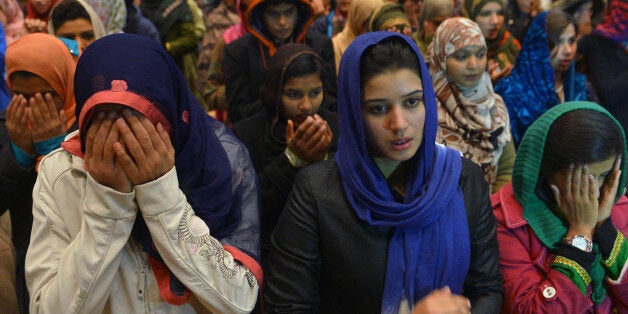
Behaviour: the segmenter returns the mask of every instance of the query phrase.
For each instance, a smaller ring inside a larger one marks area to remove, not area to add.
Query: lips
[[[408,137],[404,137],[402,138],[398,138],[390,142],[394,150],[404,150],[411,146],[412,138]]]
[[[469,81],[474,81],[478,79],[479,77],[479,75],[477,74],[472,74],[468,75],[465,75],[465,79],[467,79]]]
[[[493,38],[497,36],[499,32],[499,29],[495,28],[491,29],[490,29],[488,38]]]
[[[290,31],[287,29],[279,29],[281,30],[277,30],[276,33],[278,36],[276,37],[284,38],[289,36],[290,35]]]

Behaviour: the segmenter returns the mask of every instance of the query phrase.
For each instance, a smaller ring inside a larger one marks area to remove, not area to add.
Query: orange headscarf
[[[75,73],[76,63],[67,46],[55,36],[43,33],[32,33],[24,36],[17,40],[7,48],[5,59],[8,79],[15,71],[26,71],[34,74],[45,80],[58,95],[65,100],[63,108],[67,118],[67,127],[70,128],[75,121],[74,74]],[[11,88],[11,81],[7,79],[9,88]]]

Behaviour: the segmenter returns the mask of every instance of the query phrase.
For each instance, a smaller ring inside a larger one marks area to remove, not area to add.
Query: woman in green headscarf
[[[463,16],[472,20],[478,24],[485,38],[488,49],[487,55],[489,60],[488,69],[493,83],[508,75],[514,66],[515,60],[521,48],[519,41],[505,28],[505,15],[506,9],[504,0],[468,0],[464,2],[463,12]]]
[[[366,32],[381,31],[389,31],[401,33],[411,38],[412,30],[411,25],[402,5],[392,2],[385,2],[373,10],[372,14],[366,25]]]
[[[628,234],[628,199],[624,195],[626,160],[626,140],[623,129],[614,117],[599,105],[589,102],[568,102],[550,109],[531,125],[525,134],[518,150],[513,172],[513,181],[491,197],[498,228],[500,267],[504,280],[505,295],[502,312],[586,313],[626,313],[628,309],[628,243],[625,238]]]

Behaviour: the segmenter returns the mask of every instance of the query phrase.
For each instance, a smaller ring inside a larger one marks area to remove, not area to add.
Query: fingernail
[[[116,117],[117,113],[114,111],[110,111],[109,113],[108,111],[107,118],[112,119]]]
[[[558,188],[554,185],[550,185],[550,188],[556,193],[558,193],[559,192]]]
[[[105,113],[103,112],[98,112],[96,116],[97,119],[103,119],[105,115]]]
[[[125,117],[129,117],[133,116],[133,115],[132,111],[128,109],[124,109],[123,112],[123,113]]]

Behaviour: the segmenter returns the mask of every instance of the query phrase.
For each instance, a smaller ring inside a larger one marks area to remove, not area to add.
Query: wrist
[[[591,252],[593,248],[593,244],[592,239],[590,236],[586,236],[581,234],[571,235],[567,234],[563,240],[564,243],[585,252]]]
[[[291,166],[296,167],[294,168],[300,169],[308,165],[310,163],[300,158],[293,152],[288,148],[290,147],[286,147],[284,154],[287,158]]]
[[[580,235],[584,236],[590,239],[593,237],[595,226],[583,226],[571,225],[568,229],[566,234],[565,237]]]

